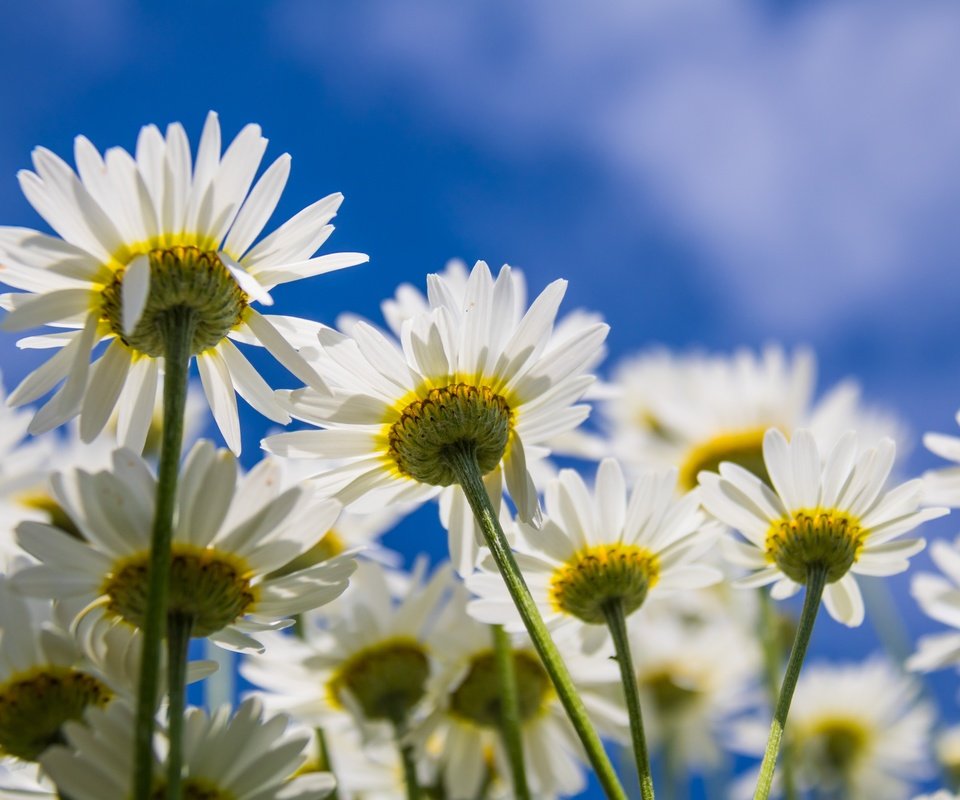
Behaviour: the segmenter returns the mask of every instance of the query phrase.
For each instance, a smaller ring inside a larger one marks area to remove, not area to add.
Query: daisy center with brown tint
[[[856,763],[865,753],[869,745],[870,734],[863,724],[856,720],[838,718],[819,721],[811,730],[802,734],[805,739],[809,737],[811,756],[816,768],[830,781],[836,781],[849,773]]]
[[[344,693],[348,692],[368,720],[403,721],[425,695],[425,688],[430,672],[429,658],[423,646],[413,638],[396,638],[358,651],[341,664],[327,683],[328,694],[333,705],[340,708],[345,705]]]
[[[464,678],[449,697],[449,709],[452,714],[463,720],[482,727],[500,728],[502,721],[502,691],[498,677],[495,654],[492,650],[479,653],[472,658]],[[521,723],[529,722],[544,712],[551,693],[550,680],[536,653],[520,650],[513,652],[514,669],[517,688],[518,710]]]
[[[766,483],[770,483],[764,460],[762,446],[766,427],[758,427],[722,434],[695,445],[687,452],[680,465],[678,479],[680,488],[687,491],[698,486],[698,476],[701,471],[717,472],[721,463],[732,462],[746,469]]]
[[[97,678],[84,672],[66,667],[47,666],[14,676],[0,686],[0,752],[29,761],[36,760],[47,747],[62,741],[61,728],[66,721],[81,719],[86,708],[105,705],[112,698],[112,692]]]
[[[122,287],[127,267],[116,270],[111,281],[104,288],[101,295],[101,314],[111,331],[133,350],[154,358],[163,357],[164,351],[166,318],[171,310],[186,309],[194,313],[195,323],[190,348],[192,356],[215,346],[242,321],[248,298],[215,252],[202,250],[191,245],[149,250],[150,283],[147,301],[139,321],[131,333],[124,333],[122,316],[123,300]]]
[[[250,570],[243,560],[231,554],[174,542],[172,551],[168,597],[168,616],[179,615],[192,619],[192,636],[200,638],[214,634],[241,618],[257,601],[257,589],[250,582]],[[101,589],[102,594],[108,597],[108,611],[142,628],[147,602],[147,569],[149,553],[142,553],[125,559],[118,564]]]
[[[666,670],[639,676],[639,684],[649,695],[653,704],[661,718],[667,719],[682,713],[687,709],[694,705],[701,695],[696,689],[690,688],[677,681],[679,676]]]
[[[857,559],[867,533],[861,526],[858,519],[844,511],[832,509],[797,510],[792,517],[773,522],[766,536],[765,551],[767,559],[776,565],[787,577],[798,583],[805,583],[812,568],[825,570],[827,583],[835,582],[845,575]]]
[[[428,485],[449,486],[459,481],[448,463],[449,453],[468,447],[474,451],[482,475],[496,468],[503,458],[512,431],[512,412],[506,400],[487,387],[454,382],[446,387],[429,389],[423,396],[403,406],[399,417],[390,427],[387,437],[389,455],[400,473]]]
[[[606,620],[604,608],[611,601],[622,601],[624,613],[628,615],[641,606],[650,588],[657,583],[660,572],[659,560],[649,550],[635,545],[615,544],[603,544],[580,550],[554,571],[550,581],[549,598],[553,608],[591,624],[604,624]]]

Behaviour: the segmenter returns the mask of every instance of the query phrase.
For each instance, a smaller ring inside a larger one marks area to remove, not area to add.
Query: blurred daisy
[[[449,800],[469,800],[476,797],[490,770],[497,783],[506,784],[511,773],[500,735],[500,690],[490,627],[465,616],[466,592],[456,592],[430,642],[442,666],[430,682],[431,705],[435,710],[414,733],[425,751],[438,755],[440,781]],[[514,637],[514,659],[523,747],[530,793],[537,798],[574,795],[584,789],[583,752],[541,661],[523,634]],[[587,656],[568,646],[562,653],[583,704],[601,734],[623,738],[628,724],[619,689],[619,673],[615,664],[604,656]]]
[[[923,572],[913,576],[911,583],[911,592],[923,611],[932,619],[956,629],[960,629],[960,539],[952,544],[942,541],[933,542],[930,548],[931,559],[943,574],[938,574]],[[918,642],[918,651],[906,662],[909,669],[926,672],[960,664],[960,631],[921,636]]]
[[[800,427],[811,429],[822,452],[828,452],[840,436],[849,429],[857,429],[863,441],[873,443],[884,435],[904,440],[902,426],[893,416],[861,406],[859,388],[852,382],[841,383],[815,403],[815,361],[811,352],[802,348],[789,355],[779,346],[769,346],[759,354],[743,349],[729,355],[676,355],[657,349],[622,362],[613,375],[611,400],[600,405],[615,453],[633,466],[678,466],[681,488],[693,488],[702,469],[715,471],[721,462],[734,462],[766,480],[761,444],[765,431],[773,426],[789,437]]]
[[[847,800],[907,800],[918,783],[931,775],[930,742],[935,715],[930,705],[920,700],[920,686],[883,659],[875,658],[860,664],[831,665],[813,664],[800,676],[788,726],[785,734],[797,784],[801,789],[832,793]],[[762,754],[766,740],[768,723],[759,719],[739,725],[734,741],[745,753]]]
[[[428,276],[429,310],[403,322],[400,348],[369,324],[356,323],[352,338],[328,329],[320,332],[317,370],[331,386],[329,395],[307,387],[289,395],[290,414],[325,430],[285,433],[265,439],[264,447],[282,456],[344,459],[345,463],[324,477],[324,485],[339,487],[339,497],[346,505],[375,491],[380,503],[421,501],[458,480],[449,458],[469,450],[475,457],[495,507],[499,505],[504,481],[523,521],[539,520],[538,496],[527,468],[526,449],[581,424],[590,408],[576,403],[594,379],[583,372],[593,362],[606,336],[607,326],[598,322],[557,343],[552,336],[556,314],[567,284],[562,279],[550,284],[519,319],[515,313],[517,286],[510,267],[503,267],[495,281],[485,263],[479,262],[471,272],[465,293],[459,300],[443,277]],[[457,486],[440,510],[450,532],[450,555],[458,572],[468,573],[475,564],[478,547],[472,513],[461,490]]]
[[[921,481],[914,479],[886,492],[884,487],[894,462],[895,446],[891,439],[882,440],[878,446],[858,453],[856,435],[851,432],[842,437],[823,463],[811,432],[804,430],[796,431],[790,444],[779,430],[770,429],[763,438],[764,465],[774,490],[751,472],[733,463],[720,464],[720,474],[701,472],[699,478],[705,508],[724,523],[740,531],[747,541],[728,542],[729,555],[754,572],[738,582],[742,586],[761,586],[774,583],[773,596],[780,599],[795,594],[814,569],[822,569],[827,574],[823,602],[832,617],[847,626],[858,626],[864,618],[864,604],[854,574],[887,576],[907,570],[909,558],[925,547],[924,539],[892,541],[926,521],[945,515],[947,508],[921,508]]]
[[[0,252],[4,260],[3,281],[22,292],[2,296],[6,328],[20,330],[46,324],[75,330],[24,339],[21,347],[56,348],[56,354],[24,380],[9,398],[15,406],[41,398],[63,380],[63,385],[37,413],[30,426],[31,433],[48,430],[79,414],[82,439],[89,441],[96,437],[119,402],[126,416],[149,416],[165,350],[165,326],[180,312],[192,319],[190,354],[196,357],[203,386],[218,424],[230,448],[239,453],[241,439],[234,390],[261,413],[282,424],[290,421],[261,376],[230,340],[262,345],[302,381],[315,386],[319,380],[284,337],[285,318],[267,317],[254,310],[252,303],[272,304],[268,290],[274,286],[365,262],[368,257],[350,252],[311,258],[333,230],[329,224],[343,198],[333,194],[311,205],[261,241],[252,245],[275,209],[289,175],[290,157],[282,154],[253,185],[267,142],[257,125],[247,125],[221,156],[221,134],[217,115],[209,113],[192,166],[188,140],[180,123],[170,124],[164,137],[153,124],[140,130],[135,157],[116,147],[101,155],[85,137],[75,139],[76,172],[45,147],[33,151],[34,172],[22,170],[18,177],[28,200],[60,238],[23,228],[0,228]],[[110,343],[91,369],[92,352],[101,339]]]
[[[934,749],[937,761],[946,777],[948,784],[952,786],[960,786],[960,725],[954,725],[939,731],[935,738]]]
[[[335,501],[315,501],[299,487],[280,492],[278,466],[267,459],[245,476],[238,478],[236,459],[226,450],[217,451],[209,441],[201,441],[190,451],[183,469],[174,521],[169,610],[192,620],[192,636],[208,638],[229,649],[260,649],[254,634],[291,625],[289,617],[332,600],[343,591],[354,565],[348,554],[274,579],[269,574],[310,548],[312,527],[329,525],[340,510]],[[92,473],[79,469],[54,478],[54,496],[83,534],[83,542],[48,524],[23,522],[17,531],[21,547],[41,562],[18,573],[14,579],[18,588],[29,594],[55,597],[139,626],[143,621],[146,592],[146,574],[156,491],[154,477],[146,463],[129,450],[115,451],[112,470]]]
[[[311,739],[307,752],[308,760],[300,769],[301,774],[312,771],[332,772],[337,782],[337,797],[341,800],[406,800],[407,794],[400,757],[394,746],[381,742],[364,742],[358,730],[350,724],[322,729],[322,745],[316,729],[308,729]]]
[[[934,502],[953,507],[960,507],[960,437],[930,432],[924,435],[923,440],[925,447],[935,454],[954,463],[948,467],[927,471],[923,476],[926,491],[925,496],[928,502]],[[960,411],[955,417],[960,425]]]
[[[515,545],[517,562],[548,626],[559,635],[606,623],[605,607],[612,601],[622,602],[625,614],[633,614],[652,592],[658,595],[701,588],[721,580],[721,571],[695,562],[715,541],[715,523],[707,524],[696,489],[679,498],[676,489],[677,470],[648,472],[636,481],[629,495],[619,463],[607,458],[600,465],[593,494],[576,471],[565,469],[546,489],[547,518],[541,531],[519,523]],[[466,579],[468,588],[480,598],[469,604],[470,614],[482,622],[507,625],[511,631],[523,631],[523,624],[495,564],[487,558],[478,573]]]
[[[182,788],[184,798],[227,798],[234,800],[320,800],[332,791],[336,783],[329,773],[310,772],[300,775],[295,774],[304,761],[309,735],[289,730],[289,719],[282,715],[266,719],[258,700],[247,699],[232,718],[226,705],[209,717],[199,709],[188,709],[184,725],[183,750],[184,773]],[[64,795],[77,800],[99,800],[131,797],[133,770],[131,740],[134,734],[134,712],[123,703],[114,703],[106,710],[92,709],[85,716],[86,726],[74,722],[64,727],[66,744],[51,748],[42,756],[42,765]],[[165,796],[162,780],[158,779],[154,794],[158,797]],[[158,777],[165,772],[158,758],[153,771]]]

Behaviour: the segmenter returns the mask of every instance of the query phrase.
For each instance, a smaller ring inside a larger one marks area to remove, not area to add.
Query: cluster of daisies
[[[0,227],[0,279],[14,291],[0,297],[6,330],[41,329],[18,343],[47,357],[0,405],[0,796],[81,800],[309,800],[567,798],[581,793],[592,770],[607,797],[684,797],[696,780],[725,797],[802,796],[910,800],[922,785],[942,784],[937,800],[960,787],[960,731],[943,727],[917,673],[960,664],[960,632],[932,634],[904,646],[882,578],[904,572],[925,544],[916,529],[960,505],[960,438],[930,433],[925,446],[956,465],[905,482],[897,476],[908,436],[895,417],[864,405],[853,382],[818,394],[813,356],[776,348],[723,356],[650,351],[625,361],[598,382],[608,327],[594,313],[560,311],[567,282],[556,280],[531,300],[520,271],[451,263],[421,288],[405,284],[382,304],[382,323],[344,314],[335,325],[256,310],[273,305],[273,287],[365,262],[361,253],[319,253],[343,197],[325,196],[264,236],[290,174],[287,154],[260,171],[267,143],[257,125],[246,126],[224,150],[217,115],[209,115],[194,153],[180,124],[142,129],[133,154],[77,138],[73,166],[41,147],[19,177],[24,194],[52,231]],[[835,623],[854,628],[874,614],[889,647],[860,661],[802,663],[820,604]],[[929,551],[940,573],[914,575],[911,593],[931,619],[960,630],[960,545],[936,540]],[[418,514],[424,537],[447,536],[449,564],[403,563],[380,539],[416,508],[437,500],[439,525]],[[238,463],[242,437],[236,395],[277,425],[300,423],[261,442],[266,455],[246,471]],[[272,388],[243,352],[261,346],[289,372],[292,388]],[[209,409],[227,449],[201,437]],[[804,592],[802,616],[774,602]],[[763,757],[763,764],[734,773],[733,762]],[[616,770],[600,742],[623,750]],[[201,388],[188,384],[194,360]]]

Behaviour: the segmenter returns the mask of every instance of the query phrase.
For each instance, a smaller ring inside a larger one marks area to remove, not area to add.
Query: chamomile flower
[[[298,487],[280,492],[278,466],[266,459],[245,476],[238,478],[236,459],[227,450],[218,451],[206,440],[193,447],[185,462],[179,487],[173,533],[169,609],[191,619],[193,636],[206,637],[231,650],[259,649],[255,633],[288,626],[290,616],[330,601],[343,591],[354,565],[348,554],[280,577],[269,574],[310,548],[312,527],[330,524],[340,509],[335,501],[316,501]],[[22,523],[18,532],[20,546],[42,563],[20,571],[14,579],[19,589],[34,595],[51,596],[139,626],[145,613],[146,579],[157,481],[145,462],[130,450],[115,451],[112,470],[92,473],[77,469],[54,478],[54,496],[83,534],[83,542],[56,528],[37,522]]]
[[[923,611],[931,618],[954,629],[950,632],[925,635],[918,640],[918,651],[906,662],[909,669],[925,672],[960,665],[960,630],[960,600],[960,541],[952,543],[937,541],[930,546],[930,558],[943,574],[922,572],[912,577],[911,592]]]
[[[765,431],[773,426],[789,437],[800,427],[811,429],[822,452],[828,452],[838,438],[850,428],[858,429],[863,441],[873,443],[883,436],[904,439],[901,424],[889,414],[862,406],[858,387],[853,382],[843,382],[815,402],[815,361],[812,352],[801,348],[791,355],[778,346],[769,346],[759,354],[743,349],[729,355],[675,355],[665,350],[655,350],[622,362],[613,375],[611,399],[600,406],[615,453],[627,463],[640,467],[655,465],[679,467],[681,488],[692,489],[701,470],[714,470],[724,461],[735,463],[766,479],[761,445]]]
[[[494,505],[499,505],[504,481],[523,521],[539,520],[538,496],[527,468],[527,449],[581,424],[590,409],[577,403],[594,379],[583,371],[592,363],[606,336],[607,326],[598,322],[557,343],[551,336],[566,281],[552,282],[519,319],[515,313],[517,286],[510,267],[503,267],[495,281],[486,265],[480,262],[472,269],[463,298],[458,300],[442,276],[428,276],[429,310],[403,322],[400,347],[370,325],[357,322],[350,337],[328,329],[320,332],[317,368],[331,387],[327,394],[308,388],[294,392],[289,399],[290,414],[325,429],[286,433],[268,438],[264,445],[273,453],[294,457],[342,458],[345,463],[324,477],[325,484],[339,486],[339,497],[346,505],[375,491],[381,503],[422,500],[459,481],[453,463],[463,455],[475,460]],[[440,510],[450,532],[451,558],[457,571],[467,574],[475,564],[478,547],[472,514],[458,485]]]
[[[931,775],[929,745],[935,712],[927,702],[920,700],[920,687],[891,664],[878,657],[860,664],[811,664],[802,674],[799,680],[785,737],[798,788],[834,792],[846,800],[907,800],[918,783]],[[733,741],[745,752],[759,754],[763,752],[768,725],[764,719],[740,724]]]
[[[517,526],[516,558],[546,624],[558,635],[606,623],[605,605],[621,601],[626,615],[638,610],[648,596],[701,588],[721,580],[720,571],[695,561],[716,541],[716,523],[707,524],[696,489],[678,498],[676,470],[650,471],[638,479],[628,494],[623,472],[615,459],[605,459],[600,465],[593,494],[576,471],[565,469],[546,489],[547,518],[540,532],[522,523]],[[466,579],[468,588],[480,598],[469,605],[470,615],[487,624],[506,624],[511,631],[523,630],[521,620],[494,563],[485,559],[480,572]]]
[[[465,616],[466,592],[457,591],[431,638],[431,645],[442,665],[430,683],[431,706],[435,709],[414,732],[425,752],[437,754],[440,782],[450,800],[468,800],[476,796],[490,770],[498,784],[507,783],[511,773],[500,733],[500,694],[491,628]],[[547,674],[530,641],[523,633],[513,637],[514,659],[521,732],[529,788],[533,797],[544,798],[575,794],[584,788],[583,752]],[[623,739],[628,720],[622,706],[617,666],[604,655],[589,656],[570,646],[562,652],[578,693],[599,733]],[[443,745],[432,749],[432,741]]]
[[[426,639],[451,582],[449,569],[439,569],[425,582],[422,572],[416,573],[399,602],[392,595],[384,568],[373,562],[361,562],[353,576],[349,588],[327,614],[321,611],[304,616],[303,640],[275,635],[264,653],[244,660],[240,673],[249,681],[265,690],[263,700],[269,709],[287,711],[306,723],[322,726],[349,713],[357,725],[372,735],[383,733],[384,724],[403,721],[416,711],[426,696],[426,684],[432,672],[432,655]]]
[[[251,304],[271,304],[269,288],[367,261],[366,255],[347,253],[312,257],[333,230],[329,224],[343,198],[335,193],[309,206],[257,244],[253,244],[276,207],[289,175],[290,157],[282,154],[253,185],[267,142],[257,125],[247,125],[221,156],[221,134],[217,115],[208,115],[193,164],[186,135],[179,122],[168,126],[165,137],[153,124],[140,130],[135,157],[120,148],[109,149],[103,157],[85,137],[77,137],[75,148],[76,171],[44,147],[33,152],[34,170],[18,174],[24,195],[59,237],[24,228],[0,228],[0,254],[4,263],[3,282],[22,292],[2,296],[7,328],[19,330],[45,324],[72,330],[23,340],[22,347],[56,348],[56,354],[20,384],[9,398],[15,406],[37,400],[64,382],[31,422],[31,433],[48,430],[79,414],[81,434],[86,442],[96,437],[119,402],[122,415],[138,417],[136,427],[151,410],[166,345],[168,324],[185,324],[191,332],[189,355],[196,357],[202,383],[220,429],[231,449],[239,453],[240,439],[235,390],[258,411],[280,423],[289,421],[267,384],[230,340],[262,345],[302,381],[317,386],[318,379],[281,332],[286,318],[262,316]],[[109,344],[91,368],[93,349],[103,339]]]
[[[196,707],[187,711],[184,724],[183,747],[183,796],[241,800],[320,800],[332,791],[336,782],[330,773],[310,772],[298,776],[297,770],[306,759],[304,751],[309,741],[307,733],[290,730],[289,719],[281,715],[268,718],[257,700],[249,699],[240,706],[232,718],[226,705],[210,716]],[[42,758],[42,765],[64,795],[79,800],[99,800],[131,797],[134,753],[128,745],[134,734],[134,713],[126,704],[114,703],[106,710],[92,709],[85,716],[85,725],[74,723],[65,726],[66,746],[51,747]],[[162,778],[157,778],[154,796],[165,796]],[[155,756],[154,775],[162,776],[164,771],[161,760]],[[156,743],[166,745],[159,734]],[[155,747],[163,753],[166,747]]]
[[[894,462],[895,444],[886,438],[875,447],[858,453],[856,434],[850,432],[840,439],[823,463],[812,433],[799,429],[789,443],[779,430],[769,429],[763,439],[764,464],[773,489],[754,474],[732,462],[719,465],[720,473],[701,472],[699,477],[704,507],[721,521],[740,531],[747,541],[729,542],[729,556],[754,572],[738,582],[742,586],[762,586],[773,583],[773,597],[782,598],[794,595],[807,580],[812,569],[824,570],[826,585],[822,600],[832,618],[848,626],[859,626],[864,616],[863,600],[854,574],[888,576],[907,570],[909,558],[925,547],[924,539],[893,540],[926,521],[949,513],[945,508],[921,508],[921,480],[912,480],[886,491],[884,487]]]

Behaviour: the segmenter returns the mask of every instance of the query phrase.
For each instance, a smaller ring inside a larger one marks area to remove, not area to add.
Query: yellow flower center
[[[341,664],[327,684],[328,695],[333,707],[344,707],[343,693],[348,692],[359,705],[367,719],[397,721],[404,719],[425,695],[425,686],[430,673],[429,659],[423,646],[413,638],[395,638],[358,651]]]
[[[770,483],[763,456],[762,445],[766,427],[759,427],[725,433],[693,446],[686,454],[679,468],[679,487],[684,490],[690,490],[698,485],[698,476],[701,471],[718,471],[719,465],[724,462],[732,462],[748,470],[766,483]]]
[[[46,666],[15,675],[0,686],[0,752],[34,762],[49,745],[61,742],[61,725],[70,720],[80,720],[87,706],[104,706],[112,698],[112,692],[98,679],[84,672],[66,667]]]
[[[477,386],[464,383],[453,383],[444,387],[431,389],[402,408],[399,419],[392,423],[387,434],[389,456],[400,473],[426,484],[444,486],[455,484],[457,479],[447,462],[448,454],[455,448],[469,447],[474,449],[482,475],[496,468],[504,456],[512,430],[512,412],[506,400],[486,386]]]
[[[810,760],[813,768],[822,774],[827,782],[836,781],[849,773],[857,761],[867,752],[871,738],[871,732],[860,720],[838,717],[820,720],[808,729],[798,731],[797,736]]]
[[[613,599],[622,601],[625,614],[630,614],[642,605],[649,590],[658,581],[660,569],[657,557],[647,549],[633,545],[617,544],[603,544],[578,551],[564,564],[555,570],[550,582],[549,597],[553,608],[592,624],[602,624],[606,620],[604,606]]]
[[[130,348],[144,355],[156,358],[164,355],[165,329],[168,312],[179,308],[194,312],[196,322],[191,343],[191,354],[197,354],[216,345],[234,328],[242,322],[248,299],[215,251],[205,251],[191,245],[149,250],[150,272],[149,292],[145,307],[138,323],[129,335],[123,331],[122,312],[123,303],[122,288],[127,266],[119,267],[101,293],[101,316],[114,334]]]
[[[835,582],[843,576],[857,559],[867,532],[862,529],[858,519],[842,510],[819,509],[797,510],[792,517],[773,522],[766,536],[765,549],[767,559],[778,566],[785,575],[797,583],[805,583],[811,569],[819,568],[825,570],[827,583]]]
[[[200,548],[182,543],[173,543],[168,598],[168,616],[176,614],[192,618],[192,635],[199,638],[208,636],[225,628],[247,613],[257,600],[257,588],[251,585],[251,570],[243,560],[236,556],[209,548]],[[145,552],[127,558],[118,563],[100,591],[109,598],[108,611],[141,628],[145,616],[147,593],[147,569],[149,554]]]
[[[668,670],[664,670],[646,675],[640,676],[640,686],[649,693],[653,704],[662,719],[667,719],[682,712],[694,704],[701,695],[699,691],[677,682],[678,676]]]
[[[493,651],[484,651],[474,656],[462,681],[450,695],[449,710],[455,716],[465,721],[482,727],[497,728],[501,727],[501,703],[502,693],[497,674],[496,657]],[[549,679],[536,653],[521,650],[513,652],[514,666],[517,687],[519,715],[522,724],[544,713],[551,691]]]

